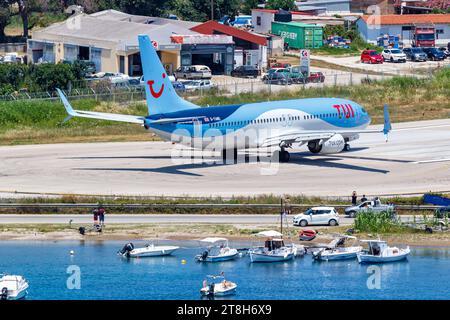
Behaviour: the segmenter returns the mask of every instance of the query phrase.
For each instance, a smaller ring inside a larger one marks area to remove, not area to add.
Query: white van
[[[183,66],[178,68],[174,73],[177,79],[210,79],[212,75],[211,70],[208,66],[204,65],[193,65],[189,66]]]

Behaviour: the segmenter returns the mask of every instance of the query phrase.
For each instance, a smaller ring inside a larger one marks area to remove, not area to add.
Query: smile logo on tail
[[[149,86],[149,88],[151,95],[155,98],[159,98],[162,94],[164,90],[164,85],[163,83],[159,91],[157,93],[154,89],[153,86],[155,82],[154,80],[150,80],[146,82]],[[162,75],[163,80],[166,76],[166,75],[164,72]]]

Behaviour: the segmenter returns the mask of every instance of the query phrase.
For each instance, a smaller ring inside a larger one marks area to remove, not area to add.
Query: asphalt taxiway
[[[382,134],[363,134],[361,139],[353,142],[351,151],[332,155],[312,155],[305,147],[291,151],[291,159],[289,163],[278,164],[263,162],[224,164],[213,163],[210,158],[203,159],[196,157],[171,158],[175,146],[168,142],[93,143],[73,144],[29,145],[0,147],[0,196],[4,197],[26,193],[50,193],[104,195],[201,196],[218,196],[229,197],[233,195],[251,196],[261,194],[299,194],[319,196],[335,196],[348,195],[355,189],[360,194],[385,194],[418,193],[428,191],[446,191],[450,189],[450,119],[394,124],[387,144]]]

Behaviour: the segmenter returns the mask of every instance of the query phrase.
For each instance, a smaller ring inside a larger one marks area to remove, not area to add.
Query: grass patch
[[[448,118],[450,113],[450,67],[436,72],[433,78],[419,79],[411,77],[394,77],[387,80],[352,86],[341,86],[292,90],[273,93],[243,93],[235,96],[209,95],[197,99],[192,102],[204,106],[239,104],[266,101],[306,98],[325,97],[336,97],[350,99],[364,106],[372,118],[372,123],[378,124],[383,122],[383,104],[389,103],[392,122],[412,121]],[[146,141],[159,138],[150,136],[141,126],[108,121],[76,118],[62,124],[67,115],[63,107],[59,101],[10,101],[0,103],[0,144],[5,145],[44,143],[105,141]],[[143,115],[147,114],[147,106],[143,103],[137,103],[122,105],[86,99],[73,101],[74,108],[83,110],[129,114]]]
[[[392,218],[392,213],[388,212],[375,213],[369,211],[360,213],[356,217],[354,223],[354,227],[358,232],[379,233],[400,233],[411,232],[411,229],[403,226],[396,220]]]

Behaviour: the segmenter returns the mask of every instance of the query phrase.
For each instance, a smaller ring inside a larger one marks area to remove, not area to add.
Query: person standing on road
[[[99,215],[100,225],[102,227],[104,227],[105,213],[106,213],[104,208],[101,206],[100,206],[98,211]]]
[[[99,225],[98,224],[99,211],[98,209],[94,209],[93,212],[94,227],[95,226]]]
[[[362,203],[366,201],[367,201],[367,199],[365,195],[363,195],[361,199],[361,203]]]
[[[357,203],[357,195],[356,191],[353,191],[351,199],[352,199],[352,204],[354,207]]]

